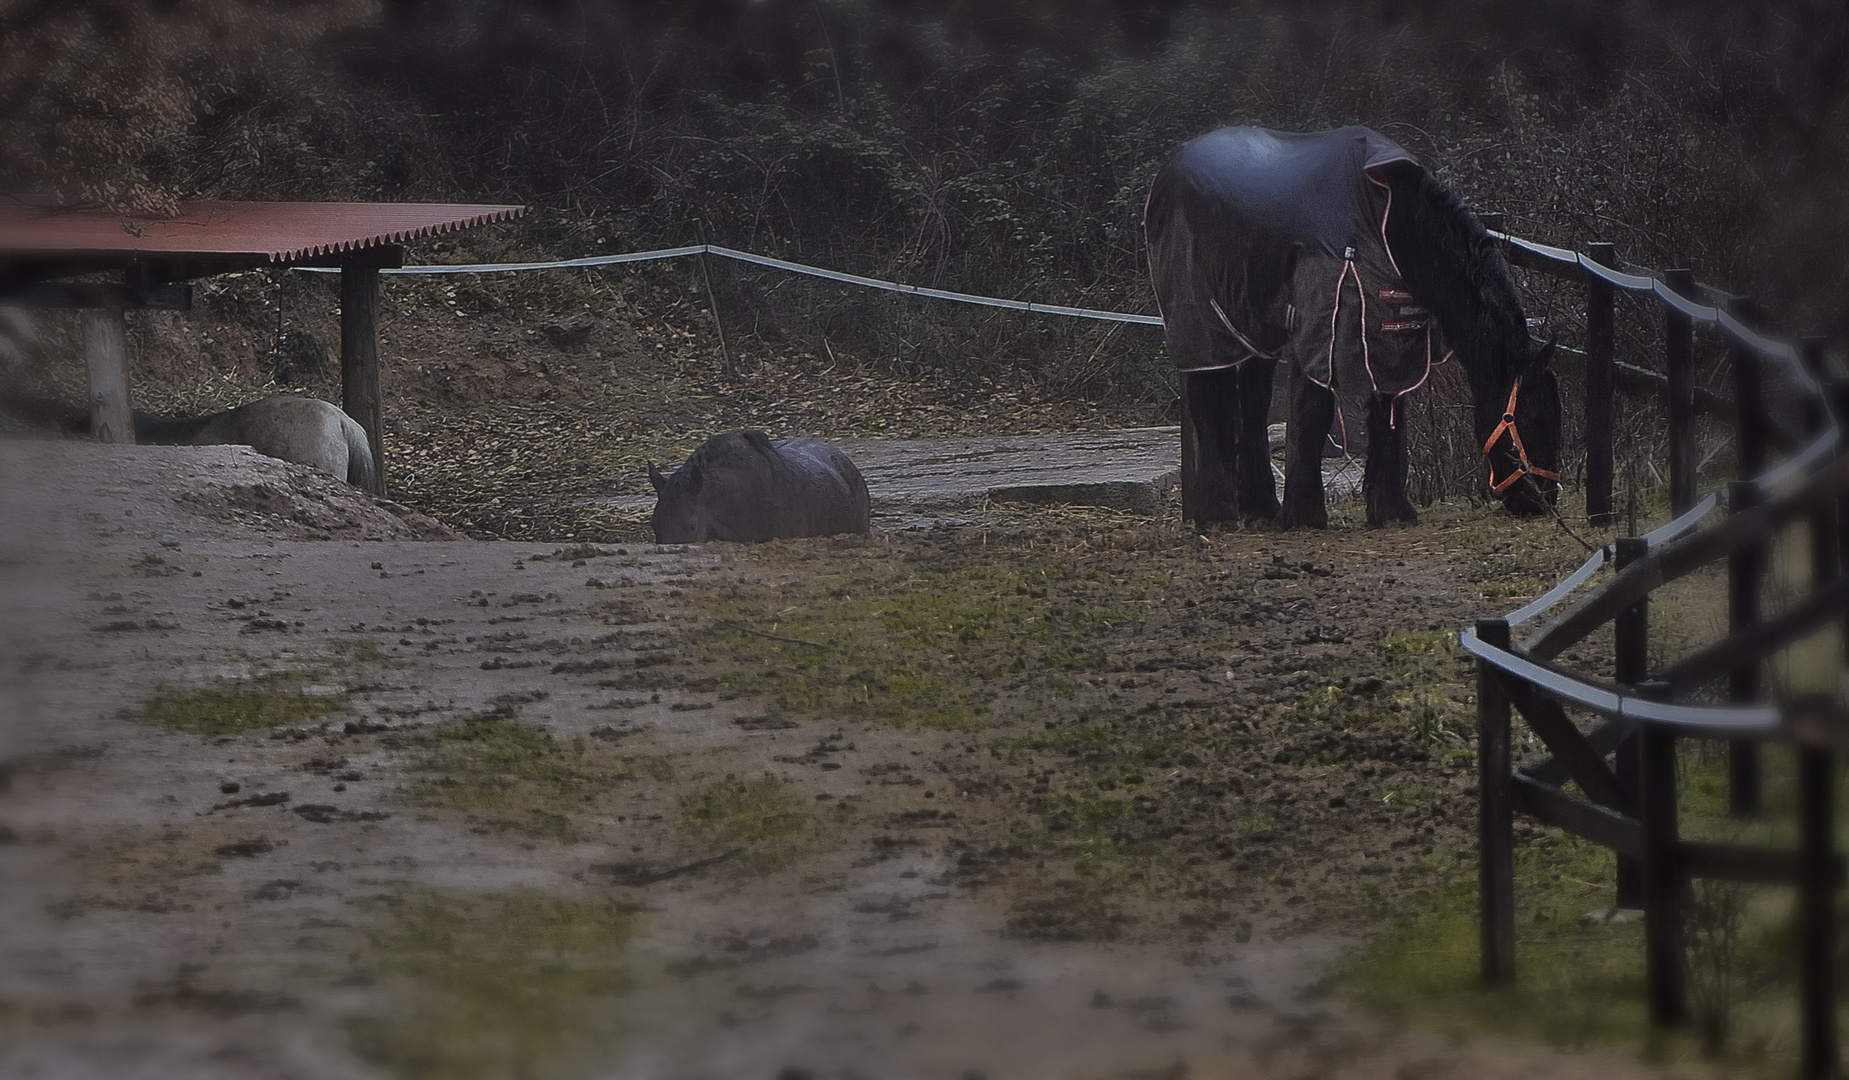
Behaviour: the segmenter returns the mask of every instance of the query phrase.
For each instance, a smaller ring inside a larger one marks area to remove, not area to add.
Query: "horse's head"
[[[1558,495],[1562,415],[1556,378],[1549,366],[1555,343],[1551,341],[1532,352],[1526,362],[1515,366],[1516,374],[1503,397],[1477,402],[1479,434],[1485,436],[1484,450],[1491,463],[1491,485],[1511,513],[1524,517],[1549,513]]]
[[[696,459],[686,463],[672,474],[666,476],[651,462],[648,466],[649,478],[659,498],[650,518],[657,543],[697,543],[711,538],[706,520],[707,515],[700,496],[704,478],[702,462]]]

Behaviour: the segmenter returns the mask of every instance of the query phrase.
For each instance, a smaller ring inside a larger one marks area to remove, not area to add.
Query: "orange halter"
[[[1487,456],[1505,431],[1509,434],[1519,460],[1519,466],[1500,482],[1496,482],[1492,461],[1490,478],[1493,492],[1500,495],[1525,474],[1531,474],[1555,480],[1559,478],[1558,473],[1535,466],[1529,460],[1515,423],[1514,413],[1521,382],[1519,376],[1513,383],[1509,399],[1501,421],[1485,442],[1482,452]]]

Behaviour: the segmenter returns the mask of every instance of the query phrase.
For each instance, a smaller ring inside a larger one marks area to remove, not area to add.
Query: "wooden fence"
[[[1685,269],[1657,273],[1619,263],[1609,245],[1590,245],[1583,254],[1509,237],[1487,220],[1514,265],[1582,283],[1587,303],[1585,392],[1587,512],[1596,523],[1613,522],[1612,398],[1619,386],[1660,391],[1667,398],[1671,522],[1643,536],[1618,539],[1529,605],[1460,633],[1460,644],[1478,658],[1481,956],[1484,979],[1497,984],[1515,979],[1514,813],[1524,813],[1616,851],[1618,903],[1643,907],[1649,1014],[1656,1025],[1679,1026],[1687,1017],[1682,909],[1691,878],[1794,885],[1798,899],[1801,1076],[1820,1079],[1841,1074],[1836,1017],[1834,900],[1844,872],[1833,838],[1835,755],[1849,746],[1849,716],[1840,695],[1768,700],[1758,679],[1762,662],[1799,640],[1838,622],[1849,652],[1849,374],[1813,339],[1793,347],[1750,326],[1751,302],[1697,284]],[[1730,808],[1743,817],[1760,812],[1760,746],[1773,739],[1794,744],[1799,841],[1793,850],[1688,840],[1677,831],[1676,749],[1683,738],[1727,740]],[[1665,665],[1650,666],[1650,596],[1659,587],[1725,560],[1728,578],[1729,634]],[[1651,298],[1663,312],[1664,372],[1661,377],[1619,364],[1614,357],[1614,295],[1620,290]],[[1811,596],[1768,616],[1761,599],[1774,538],[1787,527],[1809,529]],[[1702,411],[1733,422],[1740,480],[1698,499],[1695,415]],[[1796,437],[1767,413],[1762,396],[1767,364],[1780,364],[1807,395],[1807,433]],[[1731,370],[1730,397],[1696,386],[1693,335],[1702,323],[1726,339]],[[1557,657],[1607,623],[1613,624],[1613,681],[1598,681],[1561,664]],[[1514,768],[1510,728],[1518,712],[1549,753]],[[1724,704],[1690,703],[1724,680]],[[1582,587],[1608,565],[1616,574],[1589,592]],[[1539,620],[1538,628],[1517,644],[1514,628]],[[1594,718],[1582,730],[1568,708]]]

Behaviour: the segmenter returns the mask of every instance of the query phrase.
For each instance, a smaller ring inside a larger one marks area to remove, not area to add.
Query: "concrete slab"
[[[928,527],[960,523],[954,515],[1000,501],[1095,506],[1142,514],[1157,513],[1165,496],[1180,484],[1180,432],[1176,426],[1090,432],[901,440],[830,440],[850,456],[868,483],[874,517],[888,527]],[[1359,495],[1361,468],[1358,460],[1335,458],[1324,461],[1325,487],[1332,502]],[[637,513],[652,511],[654,495],[636,495],[586,501]]]
[[[918,440],[867,440],[838,442],[866,477],[875,514],[927,513],[974,509],[994,500],[1090,505],[1153,514],[1165,493],[1179,483],[1179,428],[1164,427],[1096,432]]]

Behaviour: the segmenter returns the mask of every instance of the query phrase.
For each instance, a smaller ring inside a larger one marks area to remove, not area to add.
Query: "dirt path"
[[[1563,555],[1499,517],[1459,510],[1407,531],[1210,535],[1121,516],[995,511],[966,528],[742,547],[583,546],[424,540],[442,527],[292,468],[226,448],[122,450],[29,443],[0,446],[0,591],[5,607],[0,717],[0,1075],[813,1077],[1620,1076],[1643,1071],[1622,1062],[1387,1029],[1328,993],[1326,966],[1409,890],[1424,887],[1469,848],[1475,801],[1454,733],[1470,709],[1446,633],[1551,574]]]

